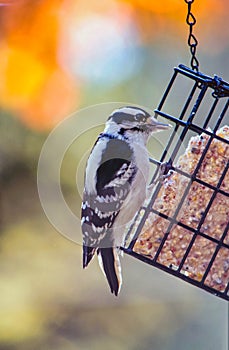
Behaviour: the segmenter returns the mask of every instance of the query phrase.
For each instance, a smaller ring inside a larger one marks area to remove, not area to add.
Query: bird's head
[[[106,123],[105,131],[115,133],[129,137],[134,137],[134,138],[138,135],[142,135],[143,139],[147,139],[152,133],[168,129],[171,125],[160,122],[146,111],[138,107],[126,106],[115,110],[109,117]]]

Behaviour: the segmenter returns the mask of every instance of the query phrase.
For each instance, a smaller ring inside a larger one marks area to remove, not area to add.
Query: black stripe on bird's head
[[[122,107],[113,111],[113,112],[108,119],[107,124],[116,124],[123,132],[123,133],[127,130],[129,130],[149,133],[167,129],[171,125],[159,122],[156,118],[152,117],[150,113],[139,107],[129,106],[125,106],[127,107]]]

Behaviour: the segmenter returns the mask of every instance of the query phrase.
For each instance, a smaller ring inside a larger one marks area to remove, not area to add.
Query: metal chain
[[[185,0],[185,4],[186,2],[188,6],[188,11],[186,19],[186,23],[187,23],[189,27],[189,31],[188,44],[190,49],[191,55],[191,59],[190,64],[191,62],[191,67],[194,71],[198,72],[199,70],[199,62],[197,58],[196,57],[196,53],[198,42],[196,38],[193,33],[193,28],[196,23],[196,19],[191,11],[191,6],[194,1],[195,0]]]

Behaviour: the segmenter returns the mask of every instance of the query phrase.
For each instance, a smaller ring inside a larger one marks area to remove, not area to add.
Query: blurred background
[[[175,66],[181,63],[189,65],[190,58],[187,43],[188,29],[186,23],[187,4],[180,0],[152,1],[142,0],[32,0],[3,0],[0,6],[0,206],[0,350],[51,350],[129,349],[134,350],[182,350],[228,350],[228,307],[227,303],[127,256],[122,259],[124,284],[119,299],[112,296],[96,262],[83,272],[81,265],[81,247],[60,235],[49,222],[40,205],[36,182],[37,163],[42,146],[51,129],[71,114],[83,108],[106,102],[116,102],[141,105],[152,109],[156,108]],[[201,71],[209,75],[216,74],[229,81],[229,59],[228,0],[194,0],[193,11],[198,20],[194,32],[199,41],[198,52]],[[66,157],[61,179],[66,199],[77,213],[80,207],[80,193],[76,193],[75,175],[73,171],[82,161],[82,153],[75,150]],[[85,148],[89,149],[99,130],[95,128],[81,140]],[[99,122],[95,113],[87,121],[89,126]],[[81,235],[77,226],[75,235]],[[82,120],[79,116],[79,128]]]

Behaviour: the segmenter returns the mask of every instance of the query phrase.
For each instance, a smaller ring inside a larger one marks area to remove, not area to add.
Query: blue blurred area
[[[142,59],[141,50],[136,46],[139,41],[137,30],[133,24],[123,28],[116,18],[107,18],[104,16],[95,15],[83,19],[80,23],[70,26],[66,35],[61,43],[59,51],[60,63],[65,69],[78,78],[83,79],[85,84],[95,84],[99,86],[112,87],[130,78],[140,70],[142,65]],[[68,46],[64,39],[68,39]]]

